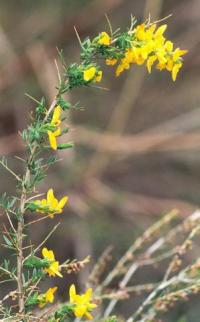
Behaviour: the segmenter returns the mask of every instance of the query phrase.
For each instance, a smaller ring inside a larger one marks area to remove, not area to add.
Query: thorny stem
[[[23,275],[23,264],[24,260],[23,251],[23,241],[24,237],[23,233],[24,229],[24,222],[25,206],[27,199],[28,188],[31,177],[31,175],[30,166],[34,158],[36,150],[37,150],[37,144],[34,144],[30,155],[28,159],[26,168],[25,172],[25,176],[22,185],[22,192],[20,200],[20,216],[18,221],[17,234],[17,248],[18,252],[17,257],[17,281],[18,297],[19,313],[22,314],[22,318],[24,318],[25,298],[25,293]],[[46,121],[49,115],[52,111],[56,104],[56,98],[52,103],[43,121],[44,122]]]
[[[35,145],[27,163],[25,178],[23,184],[22,192],[20,200],[20,217],[18,222],[17,235],[17,244],[18,248],[17,263],[17,279],[18,293],[18,297],[19,313],[23,313],[24,311],[24,307],[25,297],[23,283],[23,240],[24,220],[25,206],[27,194],[27,186],[30,180],[31,175],[30,171],[29,166],[34,156],[35,150],[36,150],[36,146]]]

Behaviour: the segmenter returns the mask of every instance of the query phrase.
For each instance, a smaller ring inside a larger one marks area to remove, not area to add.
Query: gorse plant
[[[65,274],[82,269],[89,261],[89,257],[82,260],[67,260],[63,263],[59,263],[53,250],[45,248],[45,244],[57,227],[48,233],[46,238],[38,245],[32,245],[29,236],[29,230],[34,228],[34,224],[42,220],[54,220],[54,216],[60,216],[67,205],[68,200],[67,196],[58,197],[51,187],[47,192],[45,198],[35,193],[37,185],[46,177],[48,168],[58,160],[54,150],[73,148],[73,142],[67,142],[67,133],[69,129],[65,124],[65,112],[75,106],[65,100],[63,94],[79,86],[91,87],[102,81],[103,74],[101,69],[100,60],[111,66],[116,65],[116,77],[133,64],[146,65],[149,74],[154,64],[157,70],[164,70],[170,71],[174,82],[183,63],[182,56],[188,51],[173,48],[173,43],[165,38],[164,33],[168,25],[159,25],[150,21],[137,25],[136,19],[131,19],[131,27],[125,32],[113,31],[110,25],[110,34],[102,32],[92,40],[88,38],[80,43],[80,62],[66,65],[61,51],[60,56],[63,68],[62,73],[58,72],[60,81],[57,87],[57,94],[49,109],[44,98],[38,103],[32,115],[31,123],[21,134],[26,148],[27,158],[22,160],[25,166],[23,174],[17,174],[9,167],[5,158],[1,159],[0,164],[15,177],[18,195],[11,197],[4,193],[0,199],[0,203],[8,220],[9,227],[5,228],[3,232],[3,246],[9,250],[10,258],[1,260],[0,267],[0,286],[11,282],[12,288],[0,301],[0,315],[3,321],[49,321],[53,322],[72,321],[76,318],[90,320],[95,314],[95,308],[105,299],[108,303],[107,308],[96,316],[97,320],[115,322],[118,318],[110,315],[118,301],[126,298],[132,292],[146,291],[151,293],[139,308],[133,314],[127,321],[154,321],[159,312],[166,309],[172,304],[179,300],[185,299],[191,294],[199,291],[200,287],[199,270],[200,265],[198,260],[185,268],[181,268],[182,256],[191,245],[193,239],[199,230],[200,216],[196,213],[182,222],[177,222],[177,212],[173,211],[160,220],[146,231],[130,248],[109,273],[102,279],[102,275],[110,255],[110,250],[105,251],[92,271],[84,294],[79,295],[74,284],[69,287],[69,300],[63,304],[55,303],[54,298],[57,291],[57,286],[53,286],[44,292],[40,292],[40,282],[51,277],[65,278]],[[171,259],[170,264],[163,280],[154,284],[126,286],[139,267],[150,265]],[[184,237],[179,247],[174,247],[173,242],[180,233],[180,239]],[[112,282],[118,277],[123,277],[117,288],[112,286]],[[35,213],[35,220],[30,222],[28,212]],[[66,143],[58,143],[61,136],[66,137]],[[158,235],[168,227],[164,238]],[[176,223],[171,229],[169,225],[176,217]],[[46,157],[46,150],[50,150],[50,156]],[[55,305],[46,308],[49,303]]]

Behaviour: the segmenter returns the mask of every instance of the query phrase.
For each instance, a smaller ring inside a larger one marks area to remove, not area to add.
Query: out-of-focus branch
[[[133,135],[108,134],[100,133],[96,131],[90,130],[83,127],[76,127],[76,132],[73,136],[75,142],[85,145],[89,147],[107,154],[123,154],[123,156],[129,156],[135,153],[147,153],[153,151],[175,151],[186,150],[199,149],[200,145],[200,133],[196,132],[184,134],[176,133],[156,133],[148,134],[144,133]]]
[[[47,53],[47,51],[43,43],[39,42],[37,42],[30,46],[27,50],[27,54],[38,81],[41,88],[50,103],[54,99],[56,92],[55,84],[58,82],[56,74],[56,70],[55,66]]]
[[[139,221],[138,215],[152,215],[164,213],[168,212],[172,209],[176,208],[180,210],[182,216],[186,216],[197,208],[197,206],[177,199],[160,198],[139,194],[121,191],[117,191],[104,184],[98,180],[92,180],[88,182],[86,193],[89,197],[96,201],[105,206],[110,206],[116,208],[120,214],[126,217],[127,219],[135,221],[137,215],[137,220]]]
[[[145,251],[143,259],[145,265],[145,259],[149,260],[153,262],[157,258],[151,256],[154,254],[166,244],[171,238],[175,236],[182,231],[182,233],[189,231],[189,236],[193,235],[199,225],[200,212],[198,211],[193,212],[190,216],[183,221],[182,225],[178,225],[173,228],[163,237],[157,240]],[[141,265],[142,263],[138,260],[133,261],[133,255],[132,257],[132,263],[123,278],[119,284],[119,290],[125,288],[132,277]],[[154,236],[154,230],[157,231],[162,224],[162,220],[164,220],[165,224],[170,221],[173,217],[173,213],[169,213],[169,214],[149,228],[150,234],[151,236],[151,228]],[[113,298],[109,304],[105,311],[104,316],[109,316],[114,308],[118,301],[118,298]],[[174,253],[176,253],[176,248],[172,247],[173,248],[164,253],[157,257],[158,261],[165,259],[169,256],[169,257]],[[128,250],[124,257],[126,262],[126,256],[130,255],[134,253],[137,248],[138,241],[137,239],[130,249],[130,254]],[[147,241],[149,236],[148,234],[144,233],[144,237],[138,240],[140,245],[143,241]],[[175,280],[175,283],[179,281],[177,277],[173,277],[169,282],[169,284]],[[152,295],[150,295],[144,303],[147,302]],[[163,280],[163,286],[168,281]],[[157,286],[162,289],[162,283]],[[143,309],[143,303],[139,310],[139,311]],[[133,321],[133,317],[127,320],[129,321]],[[119,262],[124,261],[123,256]],[[185,241],[188,241],[188,235]],[[112,273],[111,275],[111,281],[112,279]],[[185,226],[187,228],[185,231]],[[187,271],[187,268],[184,269]],[[154,294],[154,291],[151,293]],[[184,271],[183,269],[182,275]]]
[[[0,90],[2,90],[6,88],[12,83],[19,82],[19,80],[21,72],[21,63],[20,58],[16,52],[7,34],[2,27],[1,25],[0,27],[0,52],[1,62],[3,62],[0,67]]]
[[[127,157],[135,154],[139,154],[146,153],[154,151],[159,152],[163,152],[176,151],[176,152],[192,150],[196,150],[200,148],[200,133],[195,132],[191,133],[183,134],[174,133],[168,134],[163,133],[146,135],[147,134],[129,135],[107,134],[99,133],[95,131],[87,129],[83,127],[77,127],[77,130],[75,134],[73,133],[72,137],[76,144],[86,145],[91,148],[95,150],[101,151],[110,155],[112,154],[117,155],[123,153],[123,157]],[[21,151],[23,150],[23,146],[21,141],[17,134],[12,134],[5,137],[0,137],[0,155],[8,155],[14,152]]]

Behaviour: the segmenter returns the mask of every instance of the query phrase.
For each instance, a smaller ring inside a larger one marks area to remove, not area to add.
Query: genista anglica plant
[[[119,318],[112,314],[119,300],[126,300],[132,293],[147,292],[144,302],[128,317],[123,318],[130,322],[145,322],[155,321],[160,314],[178,301],[187,300],[191,294],[199,292],[200,288],[200,259],[195,259],[193,263],[184,267],[183,260],[184,254],[190,249],[194,238],[200,230],[200,215],[198,211],[182,221],[178,217],[175,209],[150,227],[143,235],[134,242],[123,256],[106,275],[105,268],[110,258],[110,248],[104,252],[94,267],[86,284],[86,290],[81,294],[77,291],[77,287],[72,283],[62,305],[54,300],[58,289],[56,285],[41,293],[40,284],[45,279],[57,277],[65,279],[67,273],[78,271],[83,268],[89,261],[89,257],[82,260],[68,260],[60,264],[53,249],[48,249],[45,244],[57,227],[47,233],[47,237],[38,245],[31,245],[29,233],[41,219],[54,220],[54,216],[59,216],[62,222],[62,214],[68,203],[67,195],[60,196],[51,188],[43,194],[35,195],[36,188],[41,181],[45,179],[49,167],[58,161],[55,153],[56,149],[68,149],[73,147],[73,143],[67,141],[67,133],[69,129],[65,124],[65,113],[75,106],[65,100],[63,94],[80,86],[87,88],[101,82],[103,75],[101,68],[100,61],[115,68],[116,77],[120,75],[123,71],[129,69],[132,64],[145,65],[150,73],[153,66],[159,70],[166,70],[170,72],[174,82],[183,63],[182,57],[187,51],[178,48],[174,49],[173,43],[165,38],[166,24],[162,25],[148,21],[138,25],[136,20],[132,17],[130,28],[124,32],[118,30],[113,33],[110,27],[110,34],[102,32],[92,39],[87,39],[80,43],[80,62],[66,65],[62,53],[60,53],[63,69],[57,89],[57,94],[52,104],[48,107],[44,98],[36,105],[29,125],[22,133],[22,137],[26,150],[26,155],[23,174],[16,174],[8,165],[6,159],[2,158],[0,162],[3,167],[13,175],[16,180],[16,196],[12,197],[4,193],[0,199],[0,204],[8,221],[8,225],[3,232],[3,246],[9,250],[8,258],[1,259],[0,268],[0,287],[3,288],[5,284],[11,285],[10,290],[0,301],[0,313],[1,321],[45,321],[56,322],[90,320],[94,318],[98,321],[117,322]],[[161,262],[169,262],[164,278],[154,283],[150,282],[144,285],[128,284],[135,273],[142,267],[157,264]],[[31,222],[27,213],[34,212],[35,220]],[[65,136],[66,143],[60,143],[60,136]],[[46,150],[51,151],[51,156],[46,158]]]

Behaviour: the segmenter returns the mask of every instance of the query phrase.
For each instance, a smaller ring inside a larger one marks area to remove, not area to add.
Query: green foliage
[[[15,197],[8,197],[6,192],[4,193],[0,196],[0,207],[1,207],[8,211],[11,210],[14,206],[17,200],[17,198]]]
[[[49,267],[49,260],[45,259],[42,259],[35,256],[30,256],[25,260],[24,265],[24,267],[29,268],[34,268],[38,269],[45,268]]]
[[[67,86],[64,89],[64,91],[80,86],[87,85],[88,82],[84,81],[83,75],[84,67],[79,65],[75,63],[73,64],[72,64],[67,68],[65,72],[66,78],[67,78],[69,82]]]
[[[73,321],[74,317],[73,310],[73,305],[69,303],[63,305],[61,305],[59,309],[54,313],[54,316],[49,319],[49,322],[56,322],[58,319],[61,322],[69,322]]]
[[[44,97],[43,96],[40,102],[39,102],[35,109],[36,115],[36,116],[41,117],[42,117],[46,110],[46,102]]]
[[[63,150],[64,149],[73,148],[74,147],[74,143],[72,142],[68,142],[70,143],[62,144],[58,144],[58,149]]]
[[[27,310],[31,310],[32,308],[33,307],[39,303],[38,296],[39,294],[40,293],[36,292],[34,294],[28,297],[25,303],[25,306]]]
[[[1,279],[5,277],[6,277],[6,282],[8,277],[10,278],[9,281],[12,280],[14,280],[16,271],[16,268],[12,266],[11,262],[9,261],[11,260],[4,259],[3,263],[0,264],[0,277]]]
[[[57,105],[61,106],[61,107],[63,111],[68,110],[71,108],[72,108],[72,107],[71,103],[67,102],[66,100],[61,97],[63,96],[59,96],[57,99]]]
[[[11,250],[16,250],[17,239],[16,238],[16,234],[13,233],[11,229],[10,231],[8,231],[7,235],[3,234],[4,245],[3,243],[2,245],[6,248],[7,248]]]

